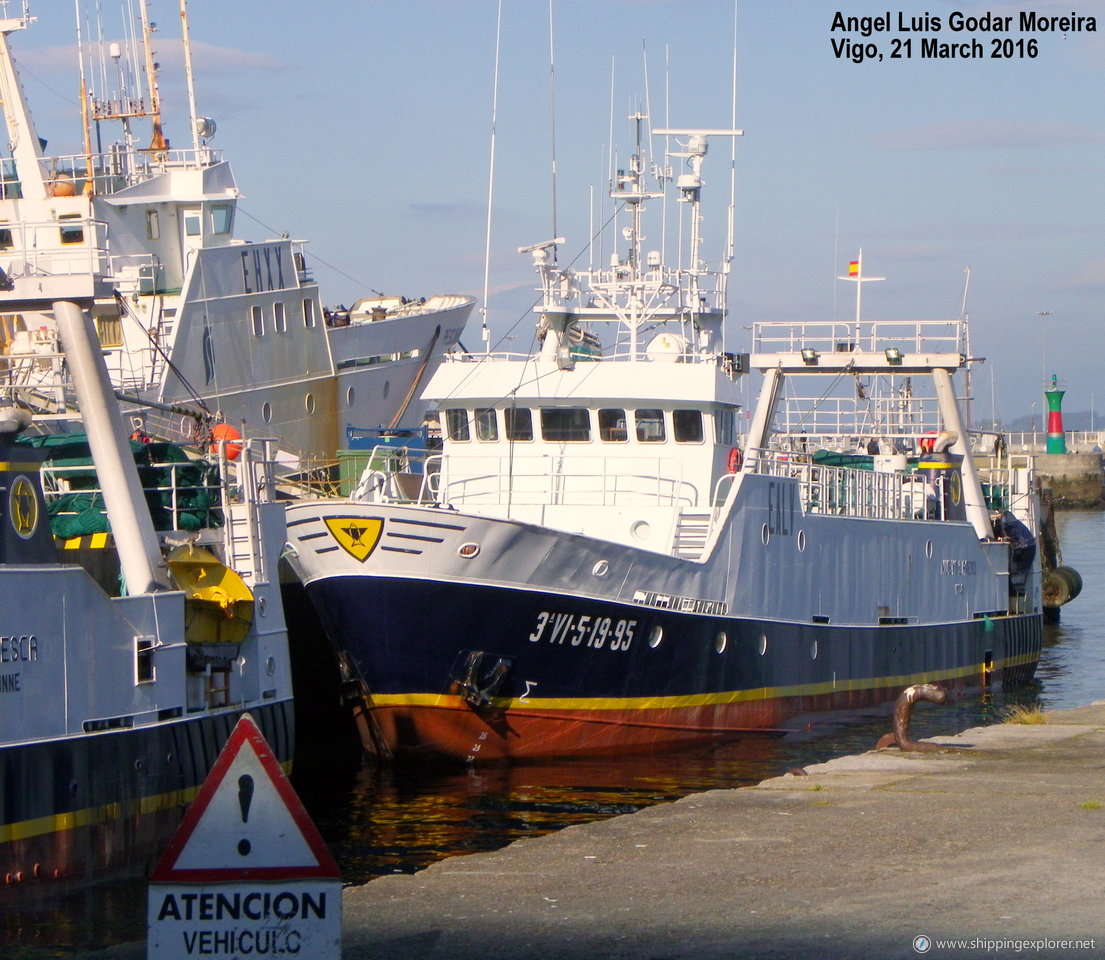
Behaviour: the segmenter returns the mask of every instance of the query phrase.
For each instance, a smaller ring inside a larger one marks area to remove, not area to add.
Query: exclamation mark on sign
[[[254,791],[254,782],[251,775],[244,774],[238,779],[239,793],[239,802],[243,824],[247,822]],[[237,849],[240,855],[247,856],[251,850],[251,845],[248,839],[244,838],[239,841]]]

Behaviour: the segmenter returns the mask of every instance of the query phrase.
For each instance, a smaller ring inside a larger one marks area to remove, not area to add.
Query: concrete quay
[[[994,725],[936,739],[938,752],[901,753],[897,748],[844,757],[742,789],[712,791],[511,845],[497,852],[450,858],[413,875],[389,876],[344,891],[343,959],[348,960],[716,960],[736,958],[817,958],[1015,957],[1084,958],[1105,955],[1105,700],[1087,707],[1047,713],[1045,725]],[[95,954],[103,960],[143,957],[134,944]]]

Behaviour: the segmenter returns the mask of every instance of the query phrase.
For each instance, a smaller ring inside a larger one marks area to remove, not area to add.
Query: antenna
[[[551,148],[551,184],[552,230],[553,237],[557,235],[557,173],[556,150],[556,88],[554,46],[553,0],[548,0],[549,26],[550,102]],[[556,253],[554,248],[553,257],[555,263]]]
[[[189,108],[189,118],[192,131],[193,143],[197,163],[199,162],[201,150],[201,129],[197,113],[190,44],[190,34],[187,17],[186,0],[180,0],[180,12],[185,71]]]
[[[483,295],[481,307],[481,337],[485,346],[485,353],[490,353],[490,331],[487,323],[490,267],[493,193],[496,150],[497,105],[499,85],[502,0],[499,0],[497,16],[491,126],[489,170],[488,195],[485,235],[485,254]]]

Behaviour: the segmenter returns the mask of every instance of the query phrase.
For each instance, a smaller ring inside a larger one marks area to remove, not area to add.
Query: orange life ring
[[[220,443],[225,444],[225,454],[228,460],[235,460],[240,456],[242,449],[242,444],[236,441],[242,440],[242,434],[229,424],[221,423],[215,425],[211,432],[212,441],[209,447],[211,455],[218,455]]]
[[[739,448],[735,447],[731,449],[728,458],[728,472],[732,474],[740,471],[743,463],[743,456]]]
[[[933,452],[935,444],[938,435],[934,433],[922,436],[917,438],[919,452],[926,453]]]

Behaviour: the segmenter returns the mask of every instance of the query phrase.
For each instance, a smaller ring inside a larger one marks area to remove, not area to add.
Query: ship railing
[[[19,254],[23,260],[21,264],[17,261],[9,270],[10,279],[19,280],[25,277],[72,276],[97,275],[108,262],[107,245],[108,225],[103,221],[84,216],[43,221],[15,221],[2,225],[9,252]]]
[[[569,460],[555,455],[524,457],[494,456],[462,459],[452,470],[450,462],[442,466],[439,482],[438,499],[440,503],[459,506],[482,504],[602,506],[607,507],[623,505],[692,506],[701,502],[695,485],[683,479],[680,463],[661,457],[573,457]]]
[[[772,428],[777,434],[786,437],[786,442],[797,449],[813,451],[822,447],[839,451],[856,448],[874,438],[889,440],[902,450],[915,450],[926,435],[936,436],[941,422],[936,399],[932,397],[910,397],[878,396],[860,401],[853,397],[789,398],[781,406]],[[850,381],[845,385],[852,394],[855,389]]]
[[[217,468],[211,462],[192,460],[153,460],[140,466],[139,474],[143,481],[143,491],[156,529],[167,532],[177,532],[219,527],[223,524],[223,489]],[[104,515],[103,495],[91,459],[80,458],[85,462],[46,462],[42,469],[44,494],[56,531],[81,530],[82,520],[91,525],[90,532],[99,525],[95,517]]]
[[[447,464],[440,454],[419,455],[383,446],[375,448],[351,498],[357,500],[382,500],[402,502],[432,502],[456,506],[485,504],[609,506],[623,505],[692,506],[701,503],[697,487],[683,478],[681,464],[668,458],[571,457],[570,461],[555,455],[520,457],[497,456],[455,458]]]
[[[210,459],[150,459],[138,466],[142,487],[156,529],[164,536],[202,536],[205,531],[215,532],[224,552],[225,561],[240,573],[269,570],[265,541],[260,529],[259,505],[277,501],[277,479],[276,440],[266,438],[250,438],[242,441],[218,442]],[[47,461],[42,468],[44,494],[56,533],[64,538],[106,529],[104,500],[91,456],[68,462]]]
[[[89,192],[103,196],[163,174],[170,169],[200,169],[222,161],[222,151],[203,147],[199,149],[128,150],[121,145],[114,145],[107,153],[47,156],[40,160],[43,178],[58,194],[59,184],[64,184],[66,193],[79,196]],[[19,199],[23,197],[22,185],[14,159],[9,157],[0,161],[0,199]]]
[[[275,570],[262,526],[262,505],[276,502],[278,495],[277,440],[269,438],[251,438],[243,441],[218,441],[214,450],[219,476],[228,478],[223,490],[226,523],[223,529],[223,545],[227,564],[244,577],[248,575],[256,583],[267,581]]]
[[[65,361],[55,331],[45,329],[2,331],[10,338],[8,347],[0,356],[0,385],[3,385],[5,394],[15,396],[37,415],[56,413],[65,409],[67,396],[66,387],[67,380]]]
[[[946,518],[940,481],[934,483],[922,474],[892,472],[819,464],[805,455],[763,449],[747,451],[744,469],[765,476],[791,478],[798,482],[803,512],[872,519],[921,520],[942,520]]]
[[[966,324],[958,320],[920,320],[916,321],[863,321],[859,323],[843,321],[766,321],[753,324],[753,353],[795,353],[807,349],[822,353],[879,353],[894,346],[904,354],[948,354],[963,353],[966,349]],[[811,368],[812,373],[820,372],[815,368]]]

